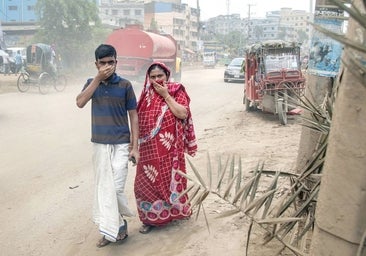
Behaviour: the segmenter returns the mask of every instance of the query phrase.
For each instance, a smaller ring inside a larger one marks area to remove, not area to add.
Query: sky
[[[309,11],[310,7],[310,2],[315,0],[229,0],[230,4],[229,10],[229,14],[239,13],[242,19],[248,17],[248,10],[250,4],[250,17],[265,17],[266,12],[280,10],[281,7],[287,7],[298,10],[302,10]],[[227,0],[199,0],[199,2],[201,13],[201,20],[203,21],[216,16],[221,15],[227,15]],[[182,0],[182,3],[185,3],[194,8],[197,8],[197,0]]]

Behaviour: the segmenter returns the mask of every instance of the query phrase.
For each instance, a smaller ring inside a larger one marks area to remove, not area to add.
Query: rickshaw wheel
[[[52,86],[53,84],[53,80],[51,76],[46,72],[44,72],[40,74],[39,79],[39,92],[42,94],[47,94]]]
[[[64,75],[58,75],[58,76],[54,84],[54,87],[56,91],[61,92],[65,90],[67,82],[66,76]]]
[[[30,86],[30,78],[29,74],[25,73],[21,73],[18,78],[17,81],[17,87],[20,92],[24,92],[28,91],[28,90]]]
[[[285,108],[283,99],[278,99],[277,104],[277,110],[279,118],[279,120],[282,125],[286,125],[287,123],[287,113],[285,111],[286,108]]]

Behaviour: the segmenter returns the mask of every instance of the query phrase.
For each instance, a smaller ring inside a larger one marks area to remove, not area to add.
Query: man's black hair
[[[106,44],[102,44],[98,46],[95,51],[95,57],[96,61],[105,57],[112,57],[116,58],[117,54],[115,48],[113,46]]]

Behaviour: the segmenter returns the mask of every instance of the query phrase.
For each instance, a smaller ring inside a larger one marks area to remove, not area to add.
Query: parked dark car
[[[224,73],[224,82],[244,82],[244,73],[242,69],[242,66],[245,59],[243,58],[235,58],[231,60],[231,61],[227,66]]]

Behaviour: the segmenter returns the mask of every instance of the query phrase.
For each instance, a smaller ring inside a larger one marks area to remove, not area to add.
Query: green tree
[[[238,31],[232,31],[225,35],[219,34],[214,35],[214,39],[222,44],[232,56],[242,56],[244,51],[244,47],[246,43],[246,39],[244,34],[242,32]]]
[[[298,31],[297,32],[298,42],[303,43],[309,39],[308,35],[304,30],[300,30]]]
[[[90,52],[92,52],[96,46],[95,35],[103,35],[103,33],[100,29],[100,21],[98,15],[98,10],[95,2],[87,0],[75,0],[71,1],[65,0],[37,0],[36,9],[39,19],[40,29],[34,38],[40,42],[51,44],[55,44],[56,50],[60,55],[64,64],[71,68],[75,68],[76,67],[90,57]]]
[[[261,26],[255,26],[254,31],[255,39],[258,41],[262,39],[264,34],[263,31],[263,27]]]
[[[284,27],[279,27],[278,38],[279,40],[281,38],[282,39],[286,38],[287,33],[286,32],[286,28]]]
[[[159,30],[159,26],[157,22],[154,18],[152,18],[150,24],[149,30],[153,31],[157,31]]]

